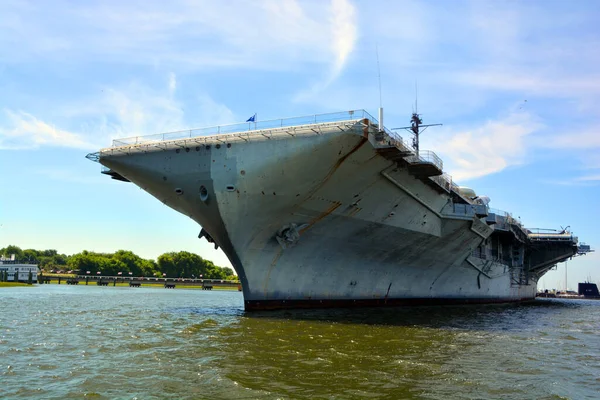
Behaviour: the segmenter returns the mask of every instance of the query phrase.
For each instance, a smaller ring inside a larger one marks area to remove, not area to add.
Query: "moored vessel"
[[[534,299],[538,279],[557,263],[586,252],[578,247],[578,240],[569,231],[529,230],[508,213],[489,208],[490,199],[458,185],[444,172],[442,160],[433,152],[419,149],[418,137],[422,124],[418,114],[413,114],[409,130],[417,139],[410,145],[398,133],[383,127],[381,110],[378,120],[363,110],[248,123],[114,140],[112,146],[87,156],[105,166],[102,172],[116,179],[136,184],[165,204],[195,220],[202,227],[199,236],[223,249],[241,280],[246,310],[303,307],[356,306],[506,302]]]

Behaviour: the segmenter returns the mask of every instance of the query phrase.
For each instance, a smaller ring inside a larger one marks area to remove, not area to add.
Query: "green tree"
[[[166,273],[168,277],[176,277],[191,278],[192,276],[199,277],[201,274],[204,278],[211,279],[226,279],[227,273],[223,268],[216,266],[210,261],[204,259],[198,255],[185,251],[173,252],[165,253],[158,257],[157,262],[158,269],[161,273]],[[234,272],[230,268],[230,272]]]
[[[113,254],[113,258],[118,261],[123,263],[122,269],[118,271],[123,272],[124,275],[131,271],[134,276],[150,276],[154,275],[157,271],[156,263],[152,260],[147,260],[142,258],[130,251],[120,250]]]
[[[13,254],[15,254],[15,259],[19,260],[23,259],[23,250],[20,248],[14,245],[10,245],[1,250],[0,248],[0,254],[5,255],[3,256],[9,257]]]
[[[80,271],[80,273],[85,274],[86,271],[90,271],[90,273],[95,275],[98,271],[102,272],[102,263],[105,258],[104,254],[89,252],[85,250],[83,252],[72,255],[69,259],[68,265],[70,269],[76,269]]]
[[[39,253],[37,250],[31,249],[25,249],[27,250],[23,250],[23,260],[35,263],[39,262],[38,261]]]

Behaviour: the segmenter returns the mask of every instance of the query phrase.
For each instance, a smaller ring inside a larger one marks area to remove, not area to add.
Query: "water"
[[[329,310],[244,314],[242,293],[175,289],[42,285],[34,287],[0,289],[0,398],[195,399],[201,398],[220,399],[434,399],[462,398],[467,399],[597,399],[600,391],[600,301],[539,300],[530,305],[441,307],[355,310]]]

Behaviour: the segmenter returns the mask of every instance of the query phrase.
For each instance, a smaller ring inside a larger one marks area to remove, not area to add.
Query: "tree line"
[[[96,275],[99,271],[102,275],[115,276],[120,272],[125,276],[164,276],[174,278],[196,278],[237,280],[233,270],[228,267],[220,267],[196,254],[185,251],[164,253],[158,257],[156,261],[142,258],[130,251],[124,250],[119,250],[113,253],[98,253],[85,250],[72,255],[59,254],[56,250],[46,250],[22,249],[14,245],[10,245],[0,250],[0,254],[9,257],[14,253],[17,260],[29,262],[38,264],[41,270],[48,272],[55,269],[76,271],[80,274],[87,274]]]

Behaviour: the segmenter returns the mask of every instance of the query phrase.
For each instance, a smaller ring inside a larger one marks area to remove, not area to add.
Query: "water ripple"
[[[242,399],[308,398],[313,399],[395,398],[438,399],[458,398],[549,399],[595,399],[600,388],[600,342],[597,337],[600,326],[600,302],[545,300],[531,304],[460,307],[434,307],[363,310],[309,310],[260,313],[244,313],[241,293],[236,292],[82,287],[44,285],[25,291],[10,287],[0,291],[1,304],[12,304],[0,313],[0,398],[193,399],[197,398]]]

